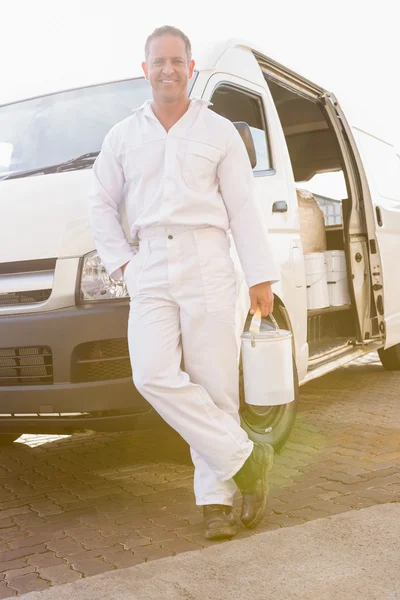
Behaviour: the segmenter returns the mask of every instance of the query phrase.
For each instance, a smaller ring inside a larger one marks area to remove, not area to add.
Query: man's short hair
[[[184,41],[185,45],[188,62],[190,62],[192,55],[191,43],[188,37],[179,29],[173,26],[166,25],[155,29],[148,37],[145,44],[145,58],[147,62],[150,51],[150,44],[154,38],[163,36],[168,35],[179,37]]]

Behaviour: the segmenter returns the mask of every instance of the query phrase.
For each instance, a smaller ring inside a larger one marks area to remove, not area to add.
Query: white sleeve
[[[118,279],[122,277],[121,266],[128,262],[134,254],[130,245],[126,238],[121,225],[120,208],[123,198],[123,192],[125,181],[123,170],[117,156],[110,143],[111,131],[104,140],[101,151],[93,165],[91,189],[89,193],[89,215],[97,251],[106,269],[112,278]]]
[[[243,141],[236,129],[234,129],[226,154],[219,164],[218,173],[220,189],[228,214],[231,230],[248,286],[251,287],[262,282],[275,282],[279,280],[279,273],[274,261],[270,245],[268,232],[263,214],[254,190],[253,174],[247,151]]]

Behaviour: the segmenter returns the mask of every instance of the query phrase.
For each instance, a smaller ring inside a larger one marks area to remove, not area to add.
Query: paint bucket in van
[[[348,287],[346,264],[345,254],[343,250],[331,250],[325,252],[329,298],[329,302],[331,306],[339,306],[351,304]]]
[[[248,330],[243,332],[241,336],[241,344],[243,372],[245,400],[247,404],[257,406],[273,406],[286,404],[294,400],[294,387],[291,331],[280,329],[273,316],[269,315],[270,323],[261,318],[261,313],[259,308],[253,317]]]
[[[307,294],[307,307],[309,310],[314,309],[325,308],[329,306],[329,297],[327,281],[326,261],[324,252],[315,252],[304,255],[306,276]]]

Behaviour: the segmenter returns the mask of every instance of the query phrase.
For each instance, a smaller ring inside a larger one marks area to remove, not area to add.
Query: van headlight
[[[79,289],[79,294],[80,302],[85,302],[128,298],[129,296],[125,282],[123,280],[119,281],[110,278],[97,252],[96,251],[84,256]]]

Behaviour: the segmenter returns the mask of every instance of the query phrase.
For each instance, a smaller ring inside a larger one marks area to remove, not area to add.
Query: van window
[[[250,128],[255,146],[256,151],[257,163],[252,172],[259,173],[272,169],[271,157],[262,100],[260,96],[249,91],[227,84],[220,84],[215,91],[211,99],[212,105],[210,109],[234,122],[241,121],[246,122]]]
[[[131,114],[131,110],[138,107],[147,99],[151,97],[151,90],[147,81],[143,78],[134,79],[87,87],[48,95],[7,105],[0,106],[0,178],[61,164],[86,154],[99,152],[106,133],[118,122]]]
[[[99,152],[103,140],[107,132],[119,121],[130,115],[131,110],[141,105],[151,94],[150,87],[144,78],[129,80],[82,88],[44,96],[0,107],[0,148],[4,148],[0,155],[0,177],[8,175],[57,165],[88,153]]]

